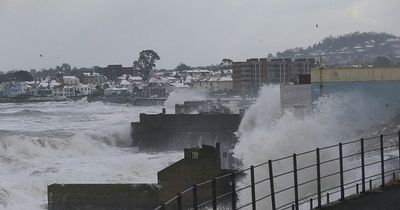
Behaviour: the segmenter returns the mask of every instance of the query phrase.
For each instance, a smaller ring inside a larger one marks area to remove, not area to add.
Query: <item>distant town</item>
[[[49,101],[57,101],[74,100],[87,97],[89,101],[102,101],[150,105],[162,104],[172,91],[179,89],[189,89],[207,90],[211,96],[220,97],[231,97],[252,98],[256,97],[261,86],[268,84],[311,84],[311,70],[321,68],[375,68],[396,67],[400,65],[400,38],[384,33],[361,33],[357,32],[333,38],[329,37],[307,49],[299,48],[291,49],[261,58],[251,58],[241,61],[234,61],[230,59],[223,59],[219,64],[200,67],[192,67],[182,63],[173,69],[156,69],[156,62],[161,59],[157,52],[150,50],[143,50],[132,66],[114,65],[108,65],[104,67],[95,66],[90,68],[77,68],[65,63],[54,68],[37,70],[18,70],[5,73],[0,72],[0,102]]]

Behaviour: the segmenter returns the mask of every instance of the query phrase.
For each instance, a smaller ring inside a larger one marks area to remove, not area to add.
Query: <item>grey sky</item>
[[[195,66],[217,63],[225,57],[237,60],[243,60],[250,57],[265,57],[269,52],[273,53],[289,48],[300,46],[307,46],[329,35],[337,35],[357,31],[383,31],[400,35],[400,26],[399,0],[193,0],[26,0],[0,0],[0,70],[46,68],[66,62],[77,67],[114,64],[132,65],[133,60],[137,58],[140,51],[144,49],[153,49],[162,57],[157,66],[159,68],[173,68],[180,62]],[[315,29],[317,22],[320,27]],[[38,55],[43,54],[43,59]]]

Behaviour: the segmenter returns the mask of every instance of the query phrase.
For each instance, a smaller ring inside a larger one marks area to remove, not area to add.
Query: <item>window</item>
[[[199,155],[198,151],[192,151],[192,159],[199,159]]]

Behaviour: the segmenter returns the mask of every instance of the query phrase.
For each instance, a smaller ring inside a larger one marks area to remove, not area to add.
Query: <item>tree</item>
[[[150,78],[150,74],[152,70],[156,65],[155,66],[156,61],[160,60],[160,58],[158,54],[155,51],[151,50],[144,50],[139,53],[139,57],[138,60],[134,61],[133,65],[134,69],[139,71],[141,74],[144,80],[148,80]]]
[[[385,56],[378,56],[374,59],[373,66],[376,67],[390,67],[391,65],[391,61],[389,57]]]
[[[33,77],[29,72],[21,70],[18,71],[14,72],[12,72],[8,73],[8,78],[15,81],[33,81]]]
[[[183,63],[181,63],[174,69],[179,72],[186,70],[190,70],[191,68],[191,67]]]
[[[232,65],[233,61],[233,60],[225,58],[224,58],[220,64],[222,66],[228,67]]]
[[[71,71],[71,66],[69,64],[65,63],[64,62],[61,66],[62,71]]]

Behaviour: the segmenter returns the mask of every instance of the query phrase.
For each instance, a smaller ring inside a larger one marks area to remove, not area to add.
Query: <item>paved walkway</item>
[[[400,185],[398,184],[390,187],[388,187],[384,190],[378,190],[361,195],[356,198],[346,200],[335,205],[327,206],[321,209],[326,210],[400,210]]]

